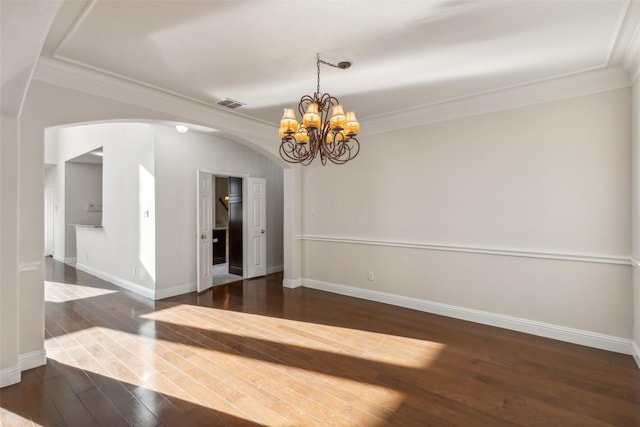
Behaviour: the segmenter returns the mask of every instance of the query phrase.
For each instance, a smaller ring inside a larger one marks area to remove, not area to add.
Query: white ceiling
[[[316,51],[328,62],[351,61],[354,65],[346,71],[325,66],[321,68],[321,90],[337,97],[347,110],[355,110],[360,121],[454,99],[622,64],[638,28],[637,1],[359,1],[133,1],[87,0],[64,2],[51,28],[42,55],[120,77],[210,105],[228,97],[247,104],[233,112],[273,124],[278,123],[284,106],[295,106],[302,95],[312,94],[316,87]]]

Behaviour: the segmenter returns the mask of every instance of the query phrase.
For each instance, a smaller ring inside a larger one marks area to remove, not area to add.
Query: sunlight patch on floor
[[[46,281],[45,284],[45,301],[59,303],[101,296],[116,293],[119,291],[86,286]]]
[[[41,426],[41,425],[23,417],[16,413],[12,412],[0,407],[0,426],[10,426],[14,427],[29,426],[29,427],[36,426]]]
[[[205,347],[206,343],[182,343],[164,339],[144,337],[135,334],[102,327],[92,327],[46,340],[48,357],[64,364],[119,381],[141,387],[236,417],[280,425],[287,425],[284,419],[277,419],[277,413],[266,407],[260,409],[263,415],[247,413],[246,399],[254,399],[258,396],[271,395],[273,401],[278,401],[281,393],[283,400],[305,400],[340,407],[343,397],[348,397],[352,403],[355,395],[359,399],[357,415],[382,419],[397,408],[403,397],[403,393],[374,384],[370,381],[360,381],[343,377],[340,371],[312,372],[299,367],[286,365],[280,362],[243,354],[233,354],[231,349],[221,351]],[[287,387],[282,387],[281,381],[286,378]]]
[[[232,335],[240,340],[244,338],[253,339],[267,346],[272,343],[304,349],[314,350],[352,357],[373,362],[380,362],[401,367],[424,368],[437,359],[446,346],[441,343],[369,331],[252,314],[187,305],[176,305],[145,314],[140,317],[200,331],[203,336],[213,333],[218,333]],[[205,324],[201,323],[203,318],[211,320]]]

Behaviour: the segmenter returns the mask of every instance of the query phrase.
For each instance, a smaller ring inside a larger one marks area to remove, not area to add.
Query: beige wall
[[[630,90],[622,89],[495,113],[487,114],[361,138],[362,152],[355,160],[342,167],[310,167],[303,170],[302,195],[303,283],[335,290],[344,285],[370,296],[377,292],[411,298],[415,302],[443,304],[453,309],[471,309],[477,314],[487,313],[615,337],[620,343],[629,342],[632,334],[631,269],[627,260],[631,249],[630,208]],[[374,281],[368,281],[368,272],[374,272]]]

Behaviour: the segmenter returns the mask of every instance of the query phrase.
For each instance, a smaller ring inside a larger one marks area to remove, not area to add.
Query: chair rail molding
[[[303,235],[296,237],[300,240],[305,241],[324,242],[357,245],[377,246],[437,251],[459,252],[481,254],[504,256],[534,258],[569,261],[612,264],[621,265],[633,265],[640,268],[640,261],[634,260],[627,255],[586,254],[582,253],[566,253],[547,251],[541,251],[525,250],[505,248],[453,245],[425,242],[409,242],[351,237],[343,237],[312,235]]]

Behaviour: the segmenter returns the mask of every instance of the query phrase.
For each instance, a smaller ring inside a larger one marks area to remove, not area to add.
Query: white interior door
[[[266,275],[266,241],[267,237],[266,222],[266,180],[263,178],[247,178],[247,215],[248,219],[246,228],[248,237],[248,250],[247,277],[256,277]]]
[[[203,171],[198,171],[197,182],[197,249],[197,291],[200,293],[212,287],[213,247],[212,237],[213,233],[212,221],[213,217],[212,211],[213,205],[213,178],[211,174]]]

